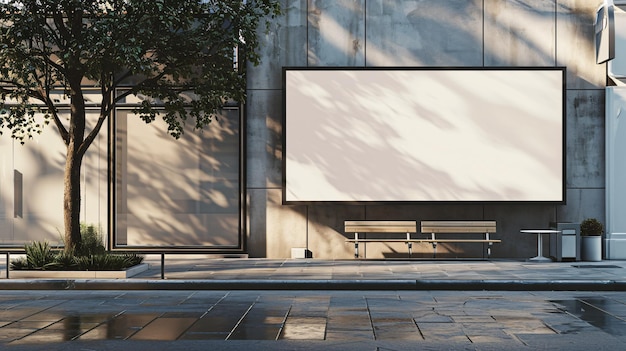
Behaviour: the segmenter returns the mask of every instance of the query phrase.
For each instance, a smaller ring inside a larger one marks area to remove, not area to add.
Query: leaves
[[[67,249],[54,251],[50,245],[44,241],[36,241],[25,245],[26,257],[15,259],[11,261],[10,269],[19,270],[111,270],[123,270],[139,264],[143,262],[144,257],[133,253],[127,253],[113,254],[104,252],[104,250],[98,250],[98,252],[86,252],[82,253]],[[95,228],[83,227],[83,235],[91,238],[97,241],[97,234]]]
[[[25,249],[27,261],[27,266],[31,269],[35,269],[44,270],[50,268],[54,265],[54,258],[55,256],[50,245],[46,242],[37,241],[29,244],[25,245]]]
[[[12,136],[23,141],[38,133],[47,122],[38,122],[32,117],[41,112],[54,120],[59,105],[49,98],[53,88],[76,92],[84,87],[84,83],[90,81],[92,86],[100,87],[104,96],[109,96],[119,88],[128,87],[128,94],[140,94],[147,97],[136,110],[147,123],[162,115],[168,123],[170,134],[178,138],[183,130],[182,126],[191,118],[196,129],[205,127],[226,101],[244,102],[246,97],[245,84],[245,71],[234,69],[234,50],[241,47],[239,59],[258,63],[258,28],[260,23],[280,14],[279,2],[272,0],[243,1],[239,0],[49,0],[31,1],[5,0],[0,3],[0,98],[12,104],[0,108],[6,113],[0,114],[0,129],[6,128],[12,131]],[[100,118],[106,118],[118,102],[124,101],[124,96],[118,96],[116,100],[105,101]],[[77,111],[70,118],[70,125],[83,124],[73,119],[84,118],[84,112]],[[58,128],[63,129],[63,125],[55,120]]]
[[[125,104],[128,95],[145,96],[140,104],[130,106],[147,124],[161,116],[168,123],[168,132],[177,139],[182,135],[186,123],[191,123],[198,129],[206,127],[227,101],[246,102],[245,70],[235,68],[235,49],[240,49],[237,66],[242,67],[241,61],[259,62],[257,30],[260,23],[280,13],[278,0],[36,0],[0,0],[0,132],[8,128],[12,137],[23,142],[40,132],[45,125],[53,122],[66,146],[70,147],[67,159],[71,167],[80,168],[82,158],[118,104]],[[65,222],[67,245],[72,248],[80,239],[77,214],[79,207],[67,196]],[[86,106],[83,89],[99,88],[102,96],[100,113],[94,121],[87,121]],[[56,101],[52,95],[53,91],[64,91],[69,98],[69,104]],[[77,179],[66,179],[66,190],[79,187]],[[62,109],[69,114],[69,121],[65,120],[58,114]],[[81,169],[72,169],[66,174],[78,174]]]

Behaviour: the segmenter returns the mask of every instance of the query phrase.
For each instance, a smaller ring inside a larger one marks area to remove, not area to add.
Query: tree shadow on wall
[[[136,116],[123,112],[118,114],[116,191],[117,197],[117,244],[132,246],[226,249],[240,248],[239,223],[239,110],[229,110],[202,131],[195,131],[189,126],[178,141],[169,135],[164,122],[159,120],[147,126]]]

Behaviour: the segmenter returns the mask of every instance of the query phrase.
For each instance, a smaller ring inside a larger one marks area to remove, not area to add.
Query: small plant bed
[[[47,242],[36,241],[25,245],[25,256],[12,260],[10,266],[13,278],[33,278],[40,277],[63,278],[126,278],[147,269],[148,265],[143,263],[144,257],[133,253],[114,253],[106,252],[101,236],[94,226],[81,226],[82,242],[77,250],[63,249],[55,249]]]

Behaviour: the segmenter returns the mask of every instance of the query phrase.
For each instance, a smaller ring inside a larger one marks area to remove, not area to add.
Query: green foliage
[[[76,257],[76,262],[78,270],[121,270],[139,264],[143,261],[143,257],[132,254],[102,254],[98,255]]]
[[[23,140],[40,131],[48,120],[52,118],[59,129],[65,129],[59,122],[53,87],[73,93],[72,106],[83,112],[71,116],[70,125],[76,126],[74,118],[85,113],[81,85],[86,78],[102,90],[103,101],[102,118],[106,118],[117,102],[124,101],[128,95],[140,95],[146,98],[135,110],[148,123],[160,114],[169,123],[169,133],[178,138],[183,132],[182,126],[191,118],[195,127],[202,128],[211,122],[211,117],[228,100],[245,102],[245,70],[234,68],[235,64],[242,68],[247,60],[258,65],[260,58],[257,49],[259,45],[258,28],[263,22],[268,27],[272,18],[281,14],[279,2],[275,0],[260,0],[252,1],[232,0],[209,1],[199,0],[98,0],[86,1],[64,0],[41,0],[37,1],[7,0],[0,2],[0,80],[5,86],[0,89],[0,100],[12,99],[15,104],[0,106],[0,128],[7,127],[15,138]],[[118,87],[126,87],[127,91],[110,100],[111,93]],[[38,113],[46,115],[45,121],[38,121],[34,116]],[[240,48],[237,59],[241,62],[233,62],[235,48]],[[72,137],[64,130],[60,134]]]
[[[54,257],[54,268],[61,270],[71,270],[76,269],[77,264],[76,261],[76,257],[74,251],[69,249],[65,249],[59,251]]]
[[[83,256],[76,256],[72,251],[60,250],[57,254],[47,255],[44,259],[41,255],[31,256],[33,251],[25,257],[18,258],[11,261],[11,269],[16,270],[98,270],[104,271],[111,270],[123,270],[142,263],[145,257],[132,253],[117,254],[107,253]]]
[[[13,270],[23,270],[29,269],[28,264],[27,258],[25,257],[21,257],[16,259],[11,260],[10,267]]]
[[[107,253],[103,244],[101,231],[94,225],[81,224],[82,245],[80,249],[75,251],[71,249],[54,250],[47,242],[35,242],[25,245],[26,257],[17,258],[11,261],[11,269],[16,270],[36,269],[39,270],[123,270],[142,263],[144,259],[143,256],[132,253],[123,253],[117,254]]]
[[[586,236],[598,236],[602,235],[603,231],[603,224],[595,218],[587,218],[582,221],[580,227],[580,231],[581,235]]]
[[[134,112],[148,124],[161,116],[168,126],[168,133],[179,139],[187,123],[199,129],[208,126],[225,104],[231,101],[243,103],[246,98],[245,66],[247,62],[260,63],[258,28],[264,23],[267,29],[272,18],[281,14],[279,0],[92,0],[88,1],[68,0],[1,0],[0,5],[0,135],[5,128],[21,143],[41,132],[48,123],[54,124],[68,149],[66,162],[72,170],[66,173],[64,214],[66,243],[68,247],[79,246],[79,220],[80,202],[68,189],[80,189],[80,177],[70,177],[79,173],[83,157],[118,104],[125,103],[132,94],[142,101],[134,107]],[[101,96],[99,114],[86,114],[84,87],[99,89]],[[61,116],[59,111],[67,111],[68,116]],[[69,100],[71,106],[61,108]]]
[[[27,265],[30,269],[34,269],[43,270],[51,268],[55,266],[54,258],[55,256],[49,243],[45,242],[34,242],[25,245],[25,249],[26,255]]]
[[[97,227],[94,225],[81,223],[81,243],[76,253],[77,256],[81,256],[100,255],[104,254],[106,250],[103,241],[103,236],[99,227]]]

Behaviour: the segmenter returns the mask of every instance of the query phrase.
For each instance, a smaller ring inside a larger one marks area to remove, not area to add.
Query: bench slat
[[[501,239],[438,239],[433,240],[431,239],[386,239],[380,238],[382,239],[346,239],[345,242],[399,242],[406,243],[410,242],[417,243],[431,243],[435,242],[460,243],[472,243],[476,242],[487,243],[501,243]]]
[[[426,242],[431,243],[435,242],[440,243],[471,243],[475,242],[490,243],[499,243],[502,241],[499,239],[433,239],[435,240],[429,239],[423,239],[425,240],[420,240],[420,242]]]
[[[417,233],[417,226],[416,221],[344,221],[345,232],[367,232],[390,233]]]
[[[347,239],[344,241],[349,242],[394,242],[399,243],[416,242],[420,242],[423,240],[417,239],[409,239],[411,240],[403,239],[386,239],[383,238],[379,239]]]
[[[460,234],[469,233],[496,233],[496,221],[421,221],[421,233],[456,233]]]

